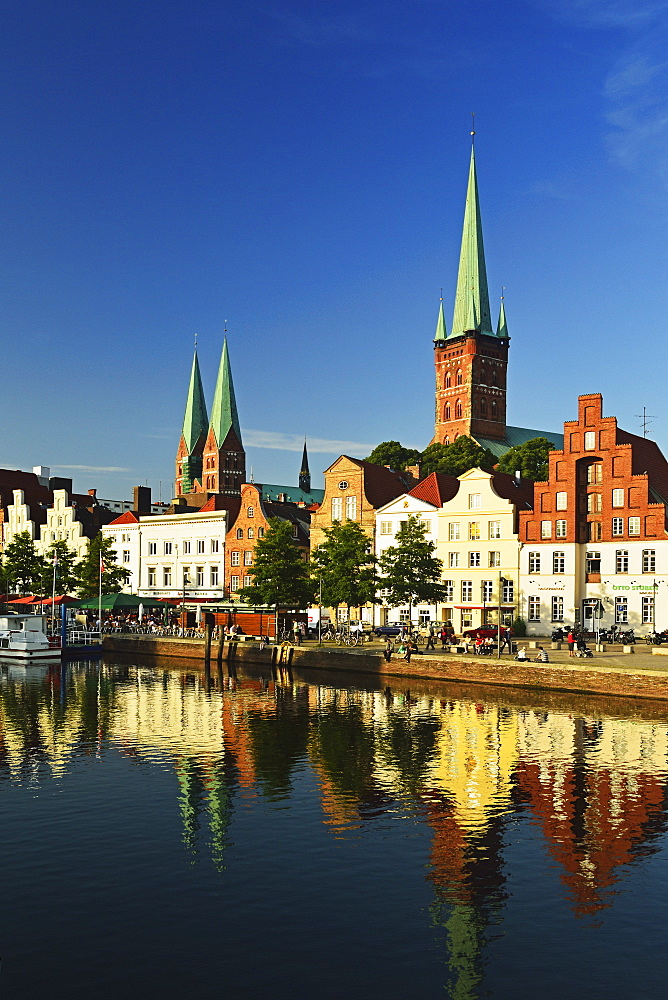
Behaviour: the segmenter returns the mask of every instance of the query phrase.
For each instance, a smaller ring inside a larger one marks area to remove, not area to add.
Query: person
[[[299,624],[300,636],[300,640],[302,641],[305,639],[306,635],[306,628],[305,624],[302,620]]]
[[[535,660],[535,662],[545,663],[549,662],[548,652],[542,647],[538,647],[539,652]]]
[[[293,623],[293,630],[294,640],[296,645],[301,645],[301,633],[300,624],[296,619]]]
[[[434,641],[435,637],[434,630],[433,626],[429,626],[428,634],[425,649],[431,649],[435,650],[435,643]]]
[[[391,661],[393,649],[393,645],[392,640],[388,637],[386,641],[384,652],[384,657],[387,663]]]
[[[569,652],[569,657],[573,658],[575,655],[574,649],[575,645],[575,637],[571,628],[567,635],[567,641]]]
[[[475,640],[474,647],[474,653],[481,656],[482,651],[483,641],[482,636],[478,635]]]
[[[445,650],[447,644],[448,636],[448,631],[444,625],[440,632],[440,638],[443,650]]]
[[[410,641],[406,641],[405,646],[405,652],[402,658],[404,660],[408,663],[410,663],[412,652],[412,645]]]
[[[267,648],[269,644],[269,639],[267,635],[262,635],[260,638],[260,649],[263,650]]]
[[[507,644],[509,654],[512,650],[511,639],[509,629],[504,629],[501,633],[500,647],[499,652],[503,652]]]
[[[515,658],[518,661],[527,661],[526,651],[524,647],[520,647],[520,648]]]

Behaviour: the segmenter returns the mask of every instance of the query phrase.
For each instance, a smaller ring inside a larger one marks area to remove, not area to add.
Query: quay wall
[[[226,664],[280,666],[345,674],[372,675],[376,678],[394,678],[448,681],[487,686],[520,688],[543,692],[555,691],[668,701],[668,672],[660,670],[637,670],[599,665],[591,661],[578,665],[549,663],[543,665],[477,657],[430,658],[424,655],[413,658],[410,664],[395,658],[388,664],[380,654],[354,654],[327,648],[271,646],[263,650],[256,642],[238,643],[225,642],[220,660]],[[197,669],[205,669],[205,646],[202,640],[107,635],[103,639],[104,652],[138,656],[154,661],[169,659]],[[218,661],[218,644],[214,642],[211,649],[210,667],[215,669]]]

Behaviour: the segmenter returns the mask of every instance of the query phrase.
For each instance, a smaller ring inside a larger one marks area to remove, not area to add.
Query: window
[[[593,573],[595,574],[600,573],[600,552],[596,551],[592,551],[586,553],[586,572],[589,574]]]
[[[628,599],[625,597],[615,597],[615,623],[628,623]]]
[[[248,587],[252,586],[252,579],[250,575],[245,575],[243,578],[243,585],[244,587]]]
[[[153,541],[148,541],[148,555],[157,555],[157,542]]]
[[[557,510],[567,510],[567,492],[556,492],[555,509]]]
[[[185,587],[189,585],[191,581],[190,580],[190,567],[184,567],[182,577],[183,575],[183,586]]]
[[[265,530],[263,526],[259,526],[261,527],[258,527],[257,537],[259,538],[263,538]]]
[[[239,576],[231,576],[230,581],[230,591],[235,592],[239,590],[239,580],[240,580]]]
[[[481,564],[481,553],[472,551],[469,554],[469,567],[479,567]]]
[[[253,554],[252,550],[246,550],[244,553],[244,566],[251,566],[253,563]]]
[[[353,521],[356,519],[357,497],[355,496],[346,496],[345,503],[346,519]]]
[[[456,418],[461,418],[463,410],[462,409],[462,404],[460,400],[457,400],[455,408],[455,412]]]
[[[123,550],[122,555],[122,559],[123,563],[129,563],[130,561],[130,551],[128,550]]]
[[[612,490],[612,508],[620,508],[624,506],[624,489],[618,488]]]
[[[148,587],[156,587],[156,571],[155,567],[148,567]]]
[[[565,538],[567,535],[567,520],[557,520],[555,523],[555,538]]]
[[[541,520],[541,539],[547,539],[551,538],[552,530],[552,522],[547,520]]]
[[[655,550],[643,550],[642,555],[642,573],[655,573],[656,567]]]
[[[487,603],[492,601],[493,597],[493,581],[486,580],[482,581],[481,588],[481,598],[483,603]]]
[[[191,550],[191,544],[189,540],[185,540],[183,543],[183,554],[190,554]]]
[[[388,521],[380,521],[380,534],[388,535],[392,535],[392,522]]]
[[[196,566],[196,586],[200,587],[204,586],[204,566]]]
[[[449,404],[445,404],[444,419],[448,422],[451,418],[451,408]],[[448,375],[447,385],[449,386],[450,383]]]
[[[506,580],[503,585],[502,594],[502,600],[504,604],[512,604],[514,601],[514,582],[511,580]]]
[[[167,587],[171,586],[171,568],[167,567],[163,569],[163,586]]]
[[[591,484],[594,483],[602,483],[602,474],[603,470],[602,463],[593,463],[587,466],[587,483]]]
[[[454,601],[454,580],[443,580],[444,594],[444,602]]]
[[[562,551],[555,551],[553,554],[553,574],[564,574],[565,570],[565,553]]]
[[[240,566],[240,551],[231,551],[231,557],[230,561],[232,566]]]
[[[460,552],[449,552],[449,568],[455,568],[459,567],[460,563]]]
[[[530,596],[528,599],[528,621],[540,621],[540,598],[536,596]]]
[[[600,521],[593,521],[588,524],[588,541],[600,541],[602,537],[602,527]]]
[[[628,550],[616,550],[616,573],[628,573]]]
[[[501,555],[499,551],[489,551],[489,567],[499,567],[501,564]]]
[[[529,562],[529,573],[532,574],[536,573],[540,573],[541,557],[540,552],[536,551],[530,551],[528,556]]]
[[[210,545],[211,543],[211,553],[213,554],[218,553],[219,549],[219,539],[212,539]],[[249,532],[253,530],[249,529]]]
[[[629,517],[628,522],[628,532],[629,536],[639,536],[641,532],[641,521],[640,517],[635,516],[633,517]]]
[[[481,536],[480,527],[480,522],[469,522],[469,540],[480,540]]]
[[[341,521],[343,512],[343,497],[333,497],[331,503],[332,521]]]
[[[598,493],[591,493],[587,495],[587,511],[590,513],[600,513],[602,509],[602,496]]]
[[[460,522],[451,522],[448,527],[449,529],[449,540],[451,541],[460,539]]]
[[[247,517],[250,518],[254,517],[254,507],[252,506],[248,506],[247,509]]]
[[[450,389],[451,385],[451,375],[449,371],[446,373],[445,382],[445,387]]]
[[[596,433],[591,431],[587,431],[584,435],[584,450],[596,450]]]
[[[489,535],[489,539],[497,539],[501,538],[501,522],[498,520],[488,522]]]
[[[172,543],[171,541],[169,542],[164,542],[164,555],[171,555],[172,553]]]
[[[469,509],[476,509],[480,508],[481,504],[481,494],[469,494]]]
[[[458,369],[456,377],[456,382],[457,386],[462,385],[463,380],[462,371]]]
[[[297,523],[293,523],[292,530],[292,536],[294,539],[298,539],[299,535],[299,526]]]
[[[238,528],[236,534],[237,539],[242,539],[244,535],[243,530],[243,528]]]
[[[643,624],[654,624],[654,600],[653,596],[642,596],[642,620]]]
[[[423,524],[425,529],[425,533],[427,534],[431,533],[432,528],[432,524],[430,520],[422,520],[422,524]]]
[[[461,586],[461,598],[462,602],[471,602],[473,599],[473,585],[472,581],[462,581]]]
[[[622,536],[624,533],[624,519],[620,517],[613,517],[612,520],[612,536]]]
[[[197,542],[197,554],[204,554],[205,547],[205,543],[204,539],[198,539]]]
[[[552,622],[563,622],[564,618],[564,598],[561,596],[552,596]]]
[[[255,534],[254,528],[252,526],[247,528],[247,536],[249,539],[253,539]]]
[[[210,568],[210,586],[214,587],[218,586],[219,574],[219,567],[216,565],[212,565]]]

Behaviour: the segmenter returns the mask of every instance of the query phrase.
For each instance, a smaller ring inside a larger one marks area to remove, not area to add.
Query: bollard
[[[204,658],[205,668],[207,671],[210,667],[211,646],[212,640],[212,629],[213,627],[211,622],[207,621],[205,628],[205,653]]]
[[[217,646],[217,666],[220,671],[222,667],[224,645],[224,630],[221,625],[220,629]]]

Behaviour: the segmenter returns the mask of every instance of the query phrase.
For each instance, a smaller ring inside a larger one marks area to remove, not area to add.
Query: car
[[[462,635],[467,638],[484,638],[497,638],[498,634],[498,626],[484,626],[471,629],[467,629],[463,631]],[[511,629],[507,626],[501,626],[501,637],[509,636],[512,634]]]
[[[373,630],[375,635],[378,637],[394,637],[400,634],[404,627],[402,624],[386,624],[388,625],[375,626]]]

